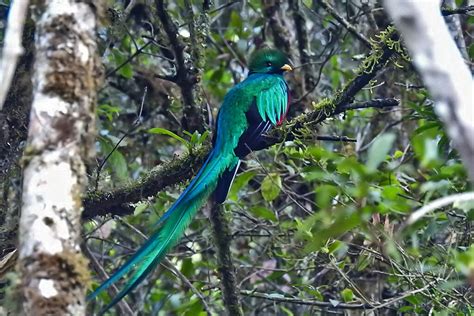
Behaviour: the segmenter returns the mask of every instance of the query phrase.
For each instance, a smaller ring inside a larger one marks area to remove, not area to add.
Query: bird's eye
[[[266,63],[267,66],[272,66],[272,62],[269,61],[267,62]]]

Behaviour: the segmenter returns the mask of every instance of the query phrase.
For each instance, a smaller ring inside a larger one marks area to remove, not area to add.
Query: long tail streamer
[[[234,156],[224,157],[216,154],[213,150],[204,164],[196,176],[190,183],[186,189],[159,221],[160,227],[138,251],[118,270],[106,281],[87,297],[88,301],[92,300],[99,294],[132,270],[134,270],[125,286],[100,313],[102,314],[113,306],[132,290],[139,285],[142,280],[156,267],[166,254],[179,240],[197,212],[207,200],[215,189],[216,185],[221,174],[230,166],[238,162],[238,158]]]

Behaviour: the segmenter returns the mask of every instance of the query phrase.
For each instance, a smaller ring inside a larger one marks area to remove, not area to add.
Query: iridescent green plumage
[[[196,213],[213,193],[216,201],[220,203],[224,201],[240,163],[240,159],[244,158],[250,151],[265,148],[265,143],[262,136],[273,126],[279,124],[284,118],[288,109],[288,88],[283,76],[284,71],[292,70],[287,59],[280,51],[268,49],[258,51],[251,57],[249,65],[249,77],[230,90],[225,96],[218,115],[212,151],[200,171],[173,205],[163,216],[160,220],[160,227],[140,249],[115,273],[89,296],[88,300],[95,298],[98,294],[125,275],[134,269],[124,288],[103,311],[109,309],[132,290],[156,267],[166,254],[178,241]]]

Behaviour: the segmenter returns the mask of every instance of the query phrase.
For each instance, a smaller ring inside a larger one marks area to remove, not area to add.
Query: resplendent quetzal
[[[104,310],[108,309],[114,305],[137,286],[161,261],[169,250],[176,244],[197,212],[213,193],[215,201],[219,203],[224,202],[240,164],[240,160],[253,151],[265,148],[264,136],[273,126],[278,125],[284,120],[289,106],[289,90],[282,73],[293,70],[286,56],[278,50],[270,49],[262,49],[255,52],[251,57],[249,63],[249,74],[246,79],[231,89],[225,96],[217,117],[216,129],[213,142],[213,147],[207,159],[198,173],[181,195],[159,221],[160,227],[138,251],[117,271],[106,281],[87,297],[89,301],[130,271],[134,269],[126,285]]]

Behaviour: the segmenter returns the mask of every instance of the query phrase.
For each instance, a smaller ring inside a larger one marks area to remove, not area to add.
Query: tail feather
[[[235,166],[236,167],[230,168],[224,172],[223,173],[220,178],[217,184],[217,186],[214,193],[214,198],[216,202],[220,204],[225,202],[226,199],[239,168],[240,164],[240,159]]]
[[[171,207],[163,214],[159,220],[156,225],[160,225],[162,223],[168,218],[171,213],[173,213],[176,208],[179,204],[183,198],[187,196],[188,192],[192,190],[194,186],[197,181],[201,176],[205,169],[205,168],[213,157],[215,152],[211,152],[201,168],[196,175],[191,181],[188,185],[187,187],[181,194]]]
[[[131,278],[127,281],[126,285],[120,292],[102,312],[104,312],[113,306],[138,285],[159,263],[170,249],[176,244],[195,215],[212,193],[221,174],[228,168],[236,163],[238,158],[233,155],[226,156],[225,158],[212,152],[197,175],[191,182],[187,188],[168,211],[163,216],[159,221],[162,225],[138,251],[116,272],[106,281],[87,297],[88,302],[94,298],[134,268]]]
[[[140,272],[138,270],[128,282],[125,288],[120,291],[105,308],[102,309],[97,316],[101,316],[108,310],[116,304],[125,296],[138,286],[151,272],[159,263],[162,258],[157,257],[150,263],[144,267],[145,269]]]

